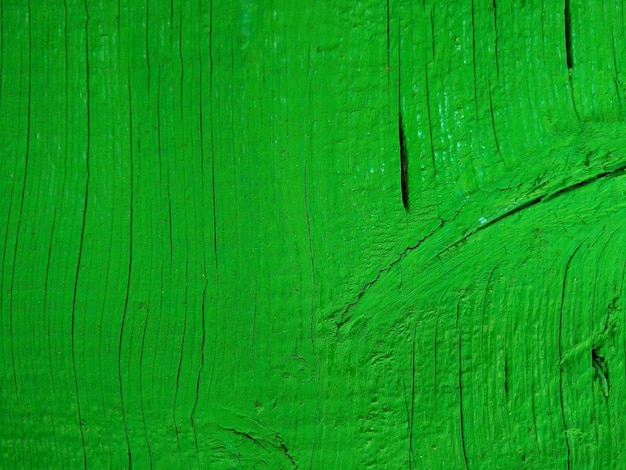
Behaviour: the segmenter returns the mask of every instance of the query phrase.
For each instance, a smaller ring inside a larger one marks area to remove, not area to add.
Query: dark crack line
[[[184,291],[183,328],[181,337],[180,350],[176,375],[172,412],[173,420],[176,430],[176,437],[180,462],[182,468],[182,454],[178,429],[179,429],[177,409],[178,409],[178,399],[181,388],[181,375],[185,352],[187,334],[188,314],[188,298],[189,276],[189,259],[187,256],[185,263],[185,284]]]
[[[387,71],[391,70],[390,69],[390,13],[390,7],[389,0],[386,0],[386,44],[387,62],[386,67],[387,65]]]
[[[463,414],[463,392],[462,369],[462,331],[459,325],[460,307],[460,303],[457,301],[456,310],[456,327],[458,331],[458,342],[457,346],[458,358],[458,380],[459,402],[459,418],[460,434],[462,453],[464,461],[465,469],[469,469],[466,445],[465,430],[465,426]]]
[[[480,118],[479,117],[478,102],[477,78],[476,55],[476,30],[475,9],[474,0],[471,0],[471,11],[472,33],[472,56],[473,78],[474,105],[476,119]],[[470,152],[470,158],[473,158],[473,154]],[[474,169],[475,167],[473,164],[472,166]]]
[[[433,407],[436,414],[437,406],[437,384],[438,386],[437,379],[437,352],[438,330],[439,318],[437,318],[435,323],[433,339],[433,398],[433,402],[434,406]]]
[[[126,416],[126,408],[124,400],[124,393],[122,369],[121,363],[123,342],[125,334],[125,327],[128,311],[133,273],[133,256],[135,244],[134,235],[135,230],[134,215],[135,209],[134,205],[135,197],[135,153],[133,149],[134,141],[133,129],[135,124],[132,102],[133,91],[131,77],[131,67],[127,70],[128,90],[129,141],[129,171],[130,183],[128,200],[129,204],[128,237],[129,248],[128,253],[128,273],[126,281],[126,290],[119,336],[117,369],[119,380],[119,390],[121,407],[129,466],[132,466],[132,455],[129,438]],[[143,383],[143,361],[145,349],[145,341],[148,322],[148,315],[146,311],[143,328],[139,358],[140,369],[139,374],[139,400],[141,409],[142,425],[151,469],[152,467],[152,455],[145,418]]]
[[[341,312],[340,320],[335,322],[336,324],[336,335],[338,335],[340,328],[351,319],[351,315],[347,315],[353,307],[362,299],[364,295],[380,278],[383,274],[391,270],[396,265],[410,252],[418,248],[424,242],[444,226],[446,222],[453,220],[454,216],[452,219],[446,220],[440,219],[440,223],[432,230],[415,244],[404,249],[396,259],[391,262],[388,266],[379,270],[374,279],[364,284],[355,300],[347,305]]]
[[[564,7],[564,18],[565,38],[566,60],[567,68],[571,70],[574,66],[573,53],[572,35],[571,20],[571,13],[570,0],[565,0]]]
[[[495,38],[494,39],[494,54],[496,69],[496,78],[500,79],[499,78],[500,71],[499,60],[499,44],[498,40],[499,38],[498,25],[497,4],[496,0],[492,0],[493,17],[494,31]]]
[[[86,15],[85,24],[85,47],[84,51],[85,57],[85,65],[86,75],[85,79],[86,93],[86,123],[87,127],[85,155],[85,192],[84,201],[82,209],[82,217],[77,260],[75,273],[71,312],[71,328],[70,332],[71,342],[71,358],[74,380],[74,390],[76,399],[78,423],[80,431],[83,463],[85,469],[88,463],[85,438],[83,414],[81,402],[81,396],[79,392],[79,383],[77,373],[76,348],[76,320],[77,302],[80,273],[83,261],[83,253],[87,215],[88,210],[90,179],[91,131],[90,71],[89,54],[89,12],[87,4],[85,4],[85,11]]]
[[[312,349],[315,353],[315,341],[314,328],[315,320],[314,316],[316,291],[316,274],[312,236],[311,220],[309,211],[308,196],[308,188],[307,167],[305,161],[303,171],[303,179],[304,205],[307,228],[307,232],[309,255],[309,260],[311,271],[311,297],[309,305],[309,333]]]
[[[600,173],[577,183],[564,187],[556,191],[534,197],[520,204],[514,208],[503,213],[475,228],[466,235],[440,251],[437,255],[438,257],[454,248],[459,246],[477,233],[486,229],[524,210],[545,202],[555,199],[603,179],[610,177],[616,177],[626,173],[626,164],[612,170]]]
[[[398,42],[397,59],[398,67],[397,90],[397,108],[398,131],[399,150],[400,170],[400,182],[403,208],[408,212],[410,203],[409,200],[409,180],[408,165],[409,167],[407,146],[402,109],[402,79],[401,56],[401,29],[399,20],[398,25]]]
[[[404,209],[408,212],[410,207],[409,192],[408,156],[402,113],[399,104],[398,117],[399,142],[400,158],[400,173],[402,202]]]
[[[409,435],[409,456],[410,468],[413,468],[414,464],[413,434],[414,428],[415,406],[416,382],[415,384],[416,366],[416,346],[417,320],[414,325],[411,354],[412,354],[412,361],[411,369],[412,373],[411,388],[411,411]]]
[[[278,443],[272,442],[271,440],[264,438],[256,438],[248,432],[244,431],[240,431],[235,428],[220,426],[220,428],[226,431],[229,431],[241,437],[242,439],[246,439],[268,452],[272,451],[263,443],[266,442],[277,451],[285,455],[290,462],[295,467],[297,467],[297,463],[289,451],[285,442],[278,433],[274,433],[274,436]]]
[[[294,467],[298,468],[297,467],[296,461],[294,459],[291,455],[285,443],[281,438],[280,440],[280,449],[288,459]]]
[[[254,301],[252,326],[251,337],[251,360],[252,368],[254,371],[255,363],[255,339],[256,331],[257,309],[257,290],[255,285]]]
[[[222,429],[233,432],[235,434],[249,440],[266,451],[270,450],[259,440],[254,437],[249,433],[244,431],[240,431],[234,428],[228,428],[220,426]],[[278,447],[275,444],[274,447]]]
[[[560,359],[559,364],[563,364],[562,343],[563,315],[566,285],[571,264],[573,259],[585,241],[583,239],[573,251],[569,257],[566,263],[563,278],[561,292],[561,297],[559,313],[558,340],[558,354]],[[559,388],[560,410],[562,424],[564,432],[565,443],[567,452],[567,468],[570,469],[571,465],[571,452],[568,434],[568,427],[565,415],[563,388],[563,372],[562,367],[559,367]]]
[[[494,107],[491,86],[491,82],[489,79],[489,102],[490,116],[492,131],[497,152],[497,154],[501,161],[504,162],[504,160],[498,135],[496,128],[495,119]]]
[[[440,257],[451,250],[461,245],[476,234],[490,227],[519,213],[524,210],[555,199],[604,179],[620,176],[626,172],[626,163],[612,170],[600,173],[579,182],[562,188],[552,192],[540,195],[530,199],[474,228],[464,236],[439,251],[434,257]],[[430,232],[413,245],[406,248],[387,266],[379,270],[374,279],[364,284],[354,300],[341,310],[336,310],[335,314],[341,312],[339,321],[335,321],[337,337],[341,327],[353,317],[349,313],[360,301],[368,290],[386,273],[399,263],[407,254],[418,248],[448,223],[453,221],[461,211],[462,207],[449,219],[440,219],[440,223]]]
[[[580,114],[577,107],[574,89],[573,77],[574,65],[574,52],[573,45],[572,22],[572,17],[571,13],[570,0],[565,0],[564,7],[564,19],[566,62],[572,102],[573,108],[579,124],[581,124]]]
[[[201,392],[202,375],[206,360],[206,338],[207,334],[206,321],[206,316],[207,312],[206,303],[208,285],[206,253],[203,249],[203,258],[202,262],[203,270],[203,277],[204,281],[201,296],[201,328],[200,363],[196,377],[195,396],[194,401],[190,415],[190,422],[193,429],[197,460],[199,464],[199,450],[197,432],[195,421],[196,414]],[[201,175],[201,187],[205,188],[205,146],[203,104],[202,100],[198,100],[199,133],[200,145]],[[199,64],[199,96],[202,96],[204,88],[204,63],[202,58],[202,54],[198,54]],[[199,2],[199,8],[198,17],[202,16],[202,2]],[[199,41],[203,39],[200,36]]]

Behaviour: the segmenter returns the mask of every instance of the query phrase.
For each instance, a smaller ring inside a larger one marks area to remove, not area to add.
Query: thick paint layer
[[[274,3],[190,1],[0,3],[0,214],[3,245],[0,275],[0,467],[5,468],[410,468],[620,468],[624,463],[625,344],[623,311],[626,170],[624,14],[620,2],[542,1],[394,1]]]

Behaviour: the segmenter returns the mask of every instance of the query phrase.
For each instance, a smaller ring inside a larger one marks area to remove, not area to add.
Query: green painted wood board
[[[67,2],[0,1],[0,215],[3,244],[0,284],[0,468],[528,468],[623,468],[626,372],[623,297],[625,255],[626,130],[624,119],[626,49],[623,4],[609,1],[376,1],[294,2],[218,1]]]

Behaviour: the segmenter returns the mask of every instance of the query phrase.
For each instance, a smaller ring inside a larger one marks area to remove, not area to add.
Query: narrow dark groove
[[[408,163],[408,158],[406,140],[404,130],[403,119],[401,111],[399,111],[398,122],[399,143],[400,157],[400,168],[401,184],[402,200],[405,211],[408,211],[410,206],[409,197],[409,186]]]
[[[181,92],[180,105],[181,115],[181,119],[185,114],[183,109],[184,103],[184,84],[185,74],[184,76],[185,67],[183,49],[183,12],[181,7],[179,14],[179,25],[178,48],[178,52],[181,70],[180,74]]]
[[[436,47],[435,42],[435,30],[433,14],[433,9],[431,6],[429,17],[430,15],[431,31],[431,46],[432,58],[434,62],[435,56]]]
[[[170,170],[166,174],[166,187],[167,201],[168,219],[169,237],[170,259],[170,266],[172,266],[174,261],[174,247],[173,224],[173,217],[172,200],[171,193],[170,174]]]
[[[508,363],[506,347],[505,345],[504,350],[504,368],[503,366],[504,374],[504,390],[507,401],[508,403],[509,397],[509,374]]]
[[[145,347],[145,342],[149,316],[148,312],[145,312],[145,317],[141,340],[140,360],[139,383],[139,397],[141,410],[142,424],[147,451],[148,454],[149,468],[153,468],[153,462],[150,442],[149,440],[145,415],[145,409],[143,397],[144,396],[143,387],[143,375],[144,367],[143,367]],[[129,450],[130,452],[130,445]]]
[[[312,470],[313,466],[313,460],[316,448],[317,438],[317,434],[318,420],[317,420],[319,405],[319,394],[316,394],[315,403],[316,401],[315,408],[313,415],[315,420],[315,425],[313,431],[313,440],[311,446],[311,452],[309,460],[309,470]],[[319,373],[319,365],[318,367],[318,375]],[[318,365],[319,363],[319,357],[318,359]]]
[[[365,283],[357,295],[356,299],[341,310],[334,311],[337,313],[342,312],[339,320],[335,321],[336,329],[336,336],[338,336],[340,328],[350,320],[352,316],[348,314],[353,307],[360,301],[371,286],[375,284],[383,274],[389,271],[398,263],[402,260],[407,253],[417,248],[441,228],[445,225],[444,224],[453,219],[446,220],[440,219],[440,223],[427,234],[413,245],[406,248],[402,251],[398,257],[385,267],[379,270],[374,279]]]
[[[307,227],[307,231],[309,250],[309,256],[311,271],[311,298],[309,308],[310,321],[309,330],[310,339],[313,352],[315,352],[314,323],[314,306],[316,291],[316,283],[315,264],[314,260],[312,239],[311,226],[308,202],[307,169],[305,161],[304,166],[303,184],[304,196],[304,204]]]
[[[620,290],[618,298],[623,300],[624,296],[624,287],[626,279],[626,261],[625,261],[622,266],[622,275],[620,285]],[[626,360],[624,363],[624,375],[626,375]],[[621,306],[617,307],[621,310]]]
[[[64,65],[65,69],[64,78],[65,92],[64,103],[65,107],[64,118],[64,139],[65,149],[69,148],[70,109],[69,102],[69,59],[70,55],[69,51],[68,16],[67,1],[63,0],[63,10],[64,16],[63,25],[64,47]],[[66,186],[69,164],[70,158],[64,158],[64,170],[62,188],[62,194],[66,194]],[[65,454],[63,453],[61,457],[61,462],[64,469],[65,467]]]
[[[128,75],[128,88],[130,132],[129,185],[129,225],[128,240],[129,244],[128,259],[128,272],[126,282],[126,291],[118,341],[118,350],[117,367],[122,421],[124,429],[129,468],[132,468],[132,453],[130,443],[125,410],[122,365],[122,355],[125,332],[125,325],[127,317],[133,268],[133,256],[134,242],[133,237],[134,219],[134,173],[133,136],[132,130],[133,120],[131,95],[130,69]]]
[[[146,31],[145,40],[146,63],[147,67],[147,80],[148,90],[150,89],[151,81],[150,55],[149,40],[149,5],[151,0],[146,0],[146,11],[145,24],[146,22],[145,31]]]
[[[28,5],[28,68],[27,111],[26,146],[24,157],[24,174],[22,182],[21,194],[18,215],[17,228],[15,234],[15,241],[12,259],[11,278],[9,292],[14,293],[15,272],[18,265],[18,252],[19,242],[23,237],[19,236],[22,230],[23,210],[26,191],[30,154],[31,128],[32,123],[31,118],[32,62],[32,45],[31,6],[29,0]],[[11,363],[14,386],[14,391],[16,402],[18,415],[22,415],[19,391],[17,373],[15,347],[13,300],[14,296],[11,295],[9,301],[9,337],[11,353]],[[7,219],[5,237],[5,242],[8,238],[9,226],[13,204],[13,197],[15,185],[15,180],[13,180],[9,202],[9,209]],[[22,466],[26,466],[24,458],[28,454],[24,450],[24,444],[22,444]],[[6,257],[3,255],[2,264],[2,280],[4,285],[4,269]],[[20,435],[24,436],[23,425],[23,420],[20,418]],[[23,68],[23,57],[20,57],[20,74]],[[22,80],[20,78],[20,88],[19,93],[21,97]],[[6,254],[6,243],[3,250]]]
[[[173,407],[173,419],[176,431],[176,438],[180,463],[183,469],[183,463],[180,442],[177,418],[176,415],[178,396],[180,389],[180,379],[182,367],[187,329],[187,315],[189,275],[188,269],[189,261],[188,256],[186,260],[185,273],[184,304],[183,323],[183,331],[181,337],[180,351],[177,369],[175,385]]]
[[[604,396],[605,400],[609,400],[608,399],[610,388],[609,374],[608,363],[606,359],[601,355],[599,353],[597,348],[592,348],[591,354],[592,358],[592,363],[594,370],[594,375],[599,384],[601,391]]]
[[[574,191],[597,181],[609,177],[613,177],[618,176],[626,172],[626,165],[622,165],[614,169],[597,174],[579,182],[565,187],[560,189],[553,193],[549,194],[542,198],[542,202],[546,202],[550,200],[554,199],[563,195]]]
[[[601,333],[603,335],[611,332],[615,325],[614,321],[612,319],[612,313],[619,309],[619,303],[621,298],[621,294],[613,298],[607,308],[607,311],[603,329]],[[620,224],[611,234],[607,239],[602,248],[598,256],[598,261],[603,256],[607,248],[615,235],[623,230],[623,224]],[[602,284],[598,279],[599,277],[598,272],[600,263],[597,261],[595,270],[593,298],[595,304],[597,286]]]
[[[262,437],[256,438],[249,432],[237,430],[235,427],[226,427],[219,425],[220,428],[225,431],[229,431],[242,438],[242,440],[246,439],[262,449],[266,452],[271,452],[272,449],[279,451],[287,458],[294,468],[298,468],[296,462],[290,452],[285,442],[278,433],[274,433],[274,437],[278,443],[274,442],[267,438]]]
[[[438,332],[438,328],[439,318],[437,318],[435,324],[433,342],[433,407],[436,414],[437,406],[437,350]]]
[[[174,0],[170,0],[170,16],[169,20],[170,32],[170,42],[171,44],[172,36],[172,31],[174,23]]]
[[[565,0],[564,13],[565,35],[566,61],[568,69],[572,69],[574,66],[572,36],[571,13],[570,4],[570,0]]]
[[[570,0],[565,0],[564,13],[565,35],[566,62],[568,70],[568,80],[569,78],[571,96],[573,109],[579,124],[581,123],[580,114],[577,107],[574,89],[573,77],[574,59],[572,24],[571,17]]]
[[[475,11],[474,0],[471,0],[471,10],[472,32],[472,55],[473,77],[473,82],[474,100],[475,116],[478,121],[479,116],[478,105],[477,79],[476,70],[477,70],[476,63],[476,34],[475,15]],[[471,159],[473,154],[474,153],[470,153]],[[472,168],[476,168],[475,167],[472,163]]]
[[[414,412],[415,414],[415,401],[416,385],[415,381],[416,367],[416,342],[417,324],[417,320],[414,325],[413,335],[412,342],[412,365],[411,369],[412,373],[411,390],[411,415],[410,419],[409,442],[409,455],[410,467],[413,468],[414,457],[413,446]]]
[[[5,292],[4,279],[4,275],[6,268],[6,264],[8,259],[7,252],[9,233],[9,224],[13,207],[13,195],[15,191],[16,182],[14,177],[13,179],[10,193],[11,196],[8,200],[8,207],[5,224],[5,231],[3,243],[0,282],[0,292]],[[16,379],[16,372],[13,353],[12,353],[14,380]],[[9,301],[9,321],[12,322],[11,304]],[[10,284],[11,284],[10,291],[13,291],[13,284],[14,274],[12,274]],[[13,263],[13,267],[15,267],[15,255],[14,253]],[[0,298],[0,306],[2,305],[1,300],[5,300]],[[17,389],[15,389],[16,395],[17,400]]]
[[[131,452],[128,432],[125,412],[124,393],[122,367],[122,356],[125,332],[125,325],[127,316],[130,293],[130,289],[132,268],[132,229],[131,227],[129,238],[131,239],[129,252],[128,273],[126,283],[126,291],[118,341],[118,349],[117,368],[119,383],[119,389],[121,410],[122,420],[124,428],[128,455],[129,465],[131,461]],[[130,224],[132,228],[132,215],[130,217]],[[130,213],[132,214],[132,202],[131,204]]]
[[[489,82],[489,97],[490,113],[492,132],[494,137],[494,141],[496,146],[497,154],[504,163],[504,161],[498,136],[495,123],[495,119],[493,101],[492,93],[491,89],[491,85]]]
[[[2,4],[0,1],[0,77],[4,76],[3,75],[3,69],[4,47],[4,34],[3,36],[4,28],[4,9]],[[0,109],[2,106],[2,80],[0,80]]]
[[[251,337],[251,356],[252,368],[254,371],[255,361],[255,351],[254,353],[255,345],[256,326],[257,314],[257,296],[256,285],[255,287],[255,292],[253,312],[253,317]]]
[[[26,146],[24,154],[23,178],[22,181],[15,241],[11,271],[11,282],[10,293],[14,292],[14,284],[16,267],[20,265],[17,256],[20,240],[25,237],[21,236],[24,204],[26,199],[26,190],[29,171],[29,165],[31,149],[31,133],[32,121],[31,117],[32,105],[32,36],[31,19],[30,2],[28,2],[28,35],[29,39],[28,68],[27,103]],[[13,340],[15,337],[13,333],[13,300],[14,296],[10,295],[10,329],[12,356],[14,352]],[[20,59],[20,73],[23,67],[22,57]],[[22,91],[22,84],[20,79],[20,96]],[[15,380],[16,369],[14,367],[13,371]],[[12,208],[12,196],[11,198],[10,208]],[[7,223],[7,235],[8,233],[8,221]],[[17,387],[17,380],[14,385]]]
[[[86,81],[87,134],[86,139],[85,172],[85,192],[79,241],[78,254],[76,265],[72,303],[71,318],[71,329],[70,333],[71,341],[71,355],[74,380],[74,391],[76,396],[79,430],[81,438],[84,468],[88,468],[87,463],[87,454],[85,444],[85,438],[83,426],[83,418],[78,383],[76,360],[76,342],[75,333],[76,313],[77,295],[83,252],[84,239],[89,196],[90,174],[91,132],[90,117],[90,85],[89,42],[89,11],[86,3],[85,6],[86,19],[85,24],[85,59]]]
[[[409,470],[413,467],[412,463],[411,452],[411,438],[410,438],[412,431],[411,426],[412,428],[411,415],[408,403],[406,383],[403,376],[400,378],[402,379],[403,395],[405,408],[405,412],[407,417],[407,430],[409,434],[409,444],[408,465]]]
[[[386,0],[386,35],[387,57],[387,62],[386,66],[388,72],[390,69],[390,65],[391,67],[390,60],[390,7],[389,0]]]
[[[239,436],[243,438],[247,439],[253,443],[266,451],[268,450],[267,446],[262,443],[261,440],[254,437],[249,433],[244,431],[240,431],[232,427],[228,428],[226,427],[220,426],[223,430],[230,431]],[[273,447],[278,448],[276,444],[269,442]],[[265,440],[267,439],[262,439]]]
[[[473,84],[473,95],[475,118],[477,120],[479,120],[478,98],[478,93],[477,86],[478,86],[476,70],[476,56],[475,11],[474,0],[471,0],[471,12],[472,34],[472,62]],[[474,162],[474,152],[469,152],[469,159],[470,167],[472,171],[474,177],[477,178],[476,171],[476,166]]]
[[[133,242],[133,223],[134,201],[134,152],[133,148],[134,142],[134,123],[132,101],[133,92],[132,91],[131,68],[127,70],[128,96],[129,130],[129,145],[130,153],[129,157],[130,175],[129,216],[129,241],[130,245],[129,256],[129,270],[122,325],[120,333],[120,341],[122,340],[123,332],[123,326],[125,321],[130,290],[130,284],[132,264]],[[146,311],[141,340],[139,381],[139,397],[141,410],[142,424],[146,446],[148,452],[149,468],[153,467],[151,447],[148,436],[145,415],[145,410],[143,398],[143,367],[147,326],[149,317]],[[126,423],[123,402],[123,396],[121,368],[121,348],[119,348],[118,363],[118,374],[120,382],[120,397],[122,404],[123,422],[126,427]],[[129,457],[129,462],[133,461],[127,436],[127,442]]]
[[[532,198],[528,200],[484,223],[475,228],[466,235],[452,244],[440,251],[437,255],[440,255],[459,245],[478,232],[483,230],[524,210],[539,204],[549,201],[606,178],[620,176],[626,172],[626,163],[614,169],[597,174],[579,182],[559,189],[551,193],[543,194]]]
[[[563,371],[561,366],[563,362],[562,345],[563,314],[566,286],[570,267],[573,259],[578,251],[582,246],[585,240],[581,241],[566,261],[561,291],[561,297],[559,313],[558,340],[559,370],[559,390],[560,408],[561,420],[563,428],[565,442],[567,453],[567,468],[570,469],[571,465],[571,452],[568,433],[568,427],[565,415],[563,389]]]
[[[597,174],[577,183],[564,187],[553,192],[540,195],[532,198],[480,225],[471,230],[464,236],[438,251],[435,256],[440,257],[452,249],[462,244],[477,233],[488,228],[501,221],[509,218],[525,209],[532,207],[540,203],[549,201],[603,179],[612,177],[616,177],[626,173],[626,163],[614,169]],[[363,297],[366,292],[379,280],[382,275],[390,270],[397,264],[410,252],[420,247],[424,242],[445,225],[456,217],[456,215],[449,219],[440,219],[440,222],[434,229],[413,245],[405,248],[398,256],[385,267],[380,269],[374,278],[363,285],[355,300],[346,305],[343,309],[336,310],[335,313],[341,312],[341,316],[339,321],[335,321],[336,325],[336,337],[340,328],[352,317],[347,315],[350,311]]]
[[[47,294],[50,288],[49,283],[50,263],[52,258],[53,246],[53,242],[56,223],[56,207],[53,213],[53,217],[50,235],[50,243],[48,248],[46,268],[44,288],[43,311],[48,333],[48,359],[50,370],[50,380],[51,378],[53,396],[56,396],[56,385],[54,377],[53,360],[52,361],[51,326],[52,322],[49,316],[47,306],[48,297]],[[53,435],[56,443],[56,434],[53,428]],[[54,419],[53,421],[53,427],[54,425]]]
[[[215,175],[215,158],[214,117],[213,72],[214,68],[213,57],[213,1],[209,0],[209,42],[208,46],[209,62],[209,104],[210,126],[211,152],[211,178],[212,212],[213,244],[213,249],[215,260],[215,292],[214,309],[216,316],[219,312],[220,307],[219,294],[219,274],[218,251],[217,224],[216,198]],[[207,382],[207,390],[206,395],[210,397],[211,388],[213,376],[218,355],[214,353],[209,375]],[[218,328],[213,328],[213,344],[215,348],[218,340]]]
[[[618,76],[618,71],[617,54],[615,42],[615,35],[613,35],[612,47],[613,51],[614,80],[615,89],[618,101],[620,107],[621,109],[623,105],[622,100],[622,94],[620,89],[621,85]],[[1,76],[1,69],[0,74]]]
[[[206,300],[208,288],[208,284],[206,258],[206,253],[203,249],[203,274],[204,282],[201,297],[201,331],[200,364],[196,375],[195,396],[190,415],[190,420],[192,428],[194,432],[194,440],[196,451],[196,455],[199,461],[199,450],[195,419],[197,407],[199,402],[201,387],[201,381],[206,359]],[[204,123],[203,108],[203,99],[198,99],[199,122],[200,152],[201,184],[203,191],[203,202],[204,200],[204,164],[205,160],[204,145],[204,132],[203,127]],[[203,80],[204,72],[203,66],[202,53],[198,54],[199,64],[199,96],[203,96],[204,84]],[[202,2],[200,0],[199,5],[198,19],[200,18],[203,10]],[[198,42],[202,44],[201,37]]]
[[[305,158],[303,166],[303,185],[305,214],[307,222],[307,232],[309,248],[309,256],[311,271],[311,289],[309,305],[309,316],[310,318],[309,333],[313,354],[316,356],[317,378],[319,381],[321,372],[320,359],[319,355],[316,350],[314,326],[315,324],[315,305],[317,293],[316,269],[315,266],[310,215],[309,210],[309,205],[307,167]],[[313,460],[316,450],[318,422],[316,418],[313,430],[313,438],[309,460],[309,469],[313,469]],[[313,149],[313,145],[314,125],[312,124],[310,130],[309,153],[309,159],[314,162]],[[319,396],[316,394],[314,416],[317,416]],[[311,99],[312,95],[311,86],[308,87],[309,95],[309,104],[315,101]]]
[[[290,452],[285,443],[280,437],[281,436],[277,436],[280,441],[280,449],[287,458],[294,468],[298,468],[296,462]]]
[[[213,92],[213,51],[212,47],[213,43],[212,39],[213,33],[213,1],[209,2],[209,45],[208,49],[209,55],[209,92],[210,114],[211,124],[210,128],[211,146],[211,182],[212,202],[213,224],[213,245],[215,260],[215,268],[216,288],[219,284],[219,272],[218,249],[217,224],[216,196],[215,173],[215,160],[214,133]]]
[[[465,430],[463,414],[463,395],[462,372],[462,331],[458,324],[459,318],[459,302],[457,302],[456,309],[456,327],[458,330],[458,343],[457,347],[458,357],[458,378],[459,400],[459,409],[460,431],[461,443],[463,456],[466,470],[469,468],[465,440]]]
[[[545,25],[545,1],[541,1],[541,35],[543,39],[541,45],[542,43],[542,57],[546,58],[545,49],[546,28]]]
[[[201,352],[200,365],[197,373],[195,391],[195,396],[190,415],[190,421],[194,434],[194,440],[197,458],[199,461],[199,450],[197,434],[195,422],[195,415],[200,396],[202,372],[204,368],[205,360],[206,328],[206,295],[208,287],[208,280],[206,276],[206,259],[203,259],[204,283],[201,295],[202,299],[201,304],[201,326],[202,330],[201,343]]]
[[[490,272],[485,286],[482,303],[481,327],[481,335],[485,330],[485,318],[486,314],[487,298],[489,292],[490,285],[493,278],[493,274],[500,264],[501,263],[496,263],[498,264],[494,265]],[[484,343],[481,340],[481,352],[483,351],[482,347]]]
[[[498,24],[497,9],[496,0],[492,0],[493,16],[494,29],[495,39],[494,50],[496,70],[496,77],[499,78],[499,41]]]
[[[409,193],[408,156],[402,109],[402,79],[401,56],[401,33],[400,24],[398,24],[398,49],[397,54],[398,68],[397,91],[397,105],[398,132],[400,160],[400,178],[402,201],[405,211],[409,211]]]

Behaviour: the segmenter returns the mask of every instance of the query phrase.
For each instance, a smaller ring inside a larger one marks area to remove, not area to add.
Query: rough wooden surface
[[[350,1],[294,2],[218,1],[66,2],[0,2],[0,213],[3,244],[0,285],[0,468],[619,468],[625,466],[626,371],[623,296],[626,239],[625,14],[620,1]]]

